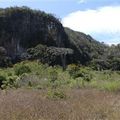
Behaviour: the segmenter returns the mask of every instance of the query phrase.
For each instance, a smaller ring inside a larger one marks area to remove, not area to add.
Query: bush
[[[7,56],[7,51],[4,47],[0,47],[0,67],[7,67],[12,65],[10,57]]]
[[[10,88],[14,88],[12,87],[18,88],[17,81],[18,77],[16,76],[10,76],[6,78],[7,79],[3,81],[2,89],[3,87],[3,89]]]
[[[76,75],[76,74],[80,69],[80,67],[79,66],[74,64],[70,64],[71,65],[68,65],[67,70],[69,73],[71,77],[72,75],[73,79]]]
[[[58,74],[56,70],[54,70],[50,72],[50,79],[53,84],[57,79],[58,77]]]
[[[17,89],[17,78],[19,77],[15,76],[8,76],[4,74],[1,74],[0,77],[0,88],[3,89],[16,87]]]
[[[111,68],[114,72],[115,70],[118,71],[120,70],[120,58],[114,58],[111,62]]]
[[[4,83],[5,80],[6,82],[6,77],[4,75],[0,75],[0,88],[2,88],[2,86]]]
[[[82,79],[89,82],[92,78],[92,76],[88,70],[84,68],[81,69],[77,72],[75,77],[77,78],[78,77],[84,78]]]
[[[95,60],[92,60],[90,65],[93,69],[94,70],[100,71],[110,69],[110,64],[108,60],[97,59],[93,59]]]
[[[19,76],[25,73],[30,73],[31,71],[30,67],[22,63],[21,64],[15,65],[14,68],[15,74]]]
[[[66,98],[66,97],[65,93],[61,90],[57,90],[53,89],[55,90],[49,90],[47,94],[48,99],[49,98],[58,99],[62,99]]]
[[[77,65],[73,64],[72,64],[68,66],[67,70],[69,73],[73,78],[74,79],[79,78],[80,77],[84,79],[82,80],[89,81],[92,79],[92,75],[89,73],[89,69],[81,67]]]

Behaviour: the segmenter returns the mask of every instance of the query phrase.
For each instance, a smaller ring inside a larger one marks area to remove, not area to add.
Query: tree
[[[39,46],[38,44],[35,48],[31,48],[27,50],[28,54],[32,55],[31,56],[31,59],[39,59],[40,62],[44,63],[48,63],[49,65],[53,65],[57,64],[62,65],[63,69],[67,68],[66,67],[66,59],[67,55],[69,55],[73,54],[73,50],[69,48],[65,48],[53,47],[48,47],[44,45],[39,44]]]
[[[0,67],[7,67],[11,65],[11,61],[9,57],[7,56],[7,52],[5,48],[4,47],[0,47]]]

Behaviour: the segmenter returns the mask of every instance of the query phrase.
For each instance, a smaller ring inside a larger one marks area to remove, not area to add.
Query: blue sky
[[[115,44],[120,43],[120,22],[119,24],[120,18],[120,0],[0,0],[0,7],[3,8],[13,6],[27,6],[34,9],[39,9],[44,11],[48,13],[52,13],[54,14],[59,18],[60,18],[64,26],[69,27],[74,30],[84,32],[91,35],[97,40],[104,42],[108,44]]]

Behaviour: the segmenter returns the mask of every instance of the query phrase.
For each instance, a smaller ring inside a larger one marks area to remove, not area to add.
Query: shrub
[[[4,47],[0,47],[0,67],[7,67],[12,65],[10,57],[7,56],[7,51]]]
[[[68,64],[67,71],[69,72],[70,76],[75,77],[77,72],[81,69],[80,68],[79,66],[74,64],[70,64],[69,66]]]
[[[14,68],[15,74],[19,76],[25,73],[30,73],[31,71],[30,67],[22,63],[21,64],[15,65]]]
[[[17,78],[19,77],[15,76],[8,76],[4,74],[1,74],[0,77],[0,88],[3,89],[16,87],[17,89]]]
[[[111,68],[114,72],[115,70],[118,71],[120,70],[120,58],[114,58],[111,63]]]
[[[92,79],[92,76],[88,70],[84,68],[83,68],[79,70],[75,77],[80,77],[84,79],[82,80],[89,81]]]
[[[57,90],[56,89],[52,90],[49,90],[47,94],[48,99],[49,98],[58,99],[62,99],[66,98],[66,97],[65,93],[61,90]]]
[[[2,89],[3,87],[3,89],[10,88],[14,88],[12,87],[18,88],[17,82],[17,78],[19,77],[16,76],[9,76],[6,78],[7,79],[3,81]]]
[[[56,70],[54,70],[50,72],[50,79],[52,83],[53,81],[53,83],[57,80],[58,76],[58,74]]]
[[[90,81],[92,79],[92,75],[89,73],[89,69],[78,66],[74,64],[72,64],[68,66],[67,70],[71,76],[75,79],[79,77],[83,78],[83,80],[88,81]]]
[[[5,80],[6,82],[6,77],[4,75],[0,75],[0,88],[2,88],[2,86],[4,83]]]
[[[90,65],[93,69],[94,70],[101,71],[102,70],[106,70],[110,68],[110,64],[108,60],[97,59],[93,59],[95,60],[92,60]]]

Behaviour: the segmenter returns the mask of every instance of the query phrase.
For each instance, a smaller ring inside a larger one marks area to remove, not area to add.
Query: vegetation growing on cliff
[[[33,48],[35,47],[39,44],[43,45],[45,47],[46,46],[51,48],[59,54],[59,50],[57,49],[64,48],[64,50],[68,49],[68,48],[73,50],[74,51],[72,55],[68,56],[67,54],[66,59],[66,63],[68,64],[75,63],[84,65],[88,65],[92,62],[94,65],[94,61],[99,61],[98,64],[104,58],[107,63],[109,60],[105,59],[107,58],[114,54],[112,49],[116,49],[117,51],[117,47],[109,47],[106,45],[95,40],[90,36],[79,32],[73,31],[67,28],[64,28],[61,23],[57,18],[50,14],[48,14],[42,11],[37,10],[33,10],[27,7],[10,7],[12,8],[0,9],[0,45],[2,48],[3,46],[6,51],[6,55],[10,58],[12,63],[23,60],[24,57],[29,58],[29,56],[27,53],[27,49]],[[53,63],[61,65],[61,63],[62,59],[53,59],[50,61],[47,60],[47,63]],[[42,61],[46,61],[45,57],[41,57]],[[106,63],[105,64],[105,69],[111,68],[111,66],[106,67]],[[107,51],[111,51],[110,55]],[[49,54],[48,56],[52,56],[51,55],[50,51]],[[104,66],[102,66],[103,68],[104,70]]]

